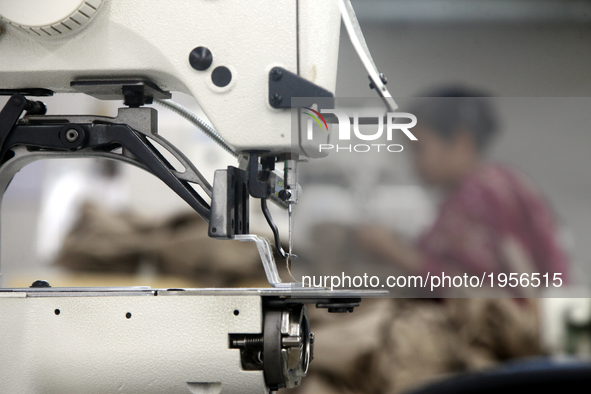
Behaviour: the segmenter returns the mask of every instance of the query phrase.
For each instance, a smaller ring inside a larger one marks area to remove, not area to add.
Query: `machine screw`
[[[261,336],[259,337],[255,337],[236,339],[232,339],[231,343],[232,347],[236,348],[255,349],[262,348],[263,346],[263,337]]]
[[[382,73],[379,74],[380,79],[384,85],[386,85],[388,81],[386,76]],[[371,79],[370,77],[370,83],[369,85],[370,89],[375,89],[376,87],[372,80]]]
[[[282,79],[283,73],[280,68],[273,68],[270,73],[270,75],[273,81],[278,81]]]
[[[67,141],[71,143],[74,143],[79,138],[79,134],[77,130],[75,129],[70,129],[66,131],[65,136]]]
[[[22,103],[22,99],[19,97],[14,97],[12,101],[13,105],[18,106],[20,106]]]
[[[280,105],[283,99],[281,95],[279,93],[275,93],[270,96],[271,105],[275,107],[276,107]]]
[[[280,190],[278,193],[278,197],[283,201],[287,201],[291,196],[291,193],[288,191],[284,190]]]

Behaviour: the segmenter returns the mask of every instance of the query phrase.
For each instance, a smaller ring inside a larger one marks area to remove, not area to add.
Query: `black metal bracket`
[[[0,112],[0,147],[4,146],[4,142],[8,136],[22,114],[24,110],[27,101],[25,97],[20,94],[14,94],[8,101]]]
[[[155,84],[149,81],[138,79],[124,80],[80,80],[71,82],[70,86],[78,91],[102,100],[123,100],[125,105],[131,107],[138,107],[152,103],[154,99],[171,99],[171,93],[161,89]]]
[[[53,96],[54,92],[51,90],[43,88],[23,88],[19,89],[0,89],[0,96],[11,96],[15,94],[19,94],[25,96],[46,97]]]
[[[25,111],[30,114],[46,114],[46,106],[41,102],[27,100],[21,93],[16,93],[11,97],[0,112],[0,146],[1,148],[6,139],[22,114]]]
[[[334,107],[334,94],[327,90],[305,79],[298,75],[280,67],[274,67],[269,74],[269,103],[273,108],[282,109],[287,109],[291,108],[291,104],[292,98],[309,98],[309,101],[299,100],[298,102],[300,107],[308,107],[314,105],[316,102],[315,98],[323,98],[325,103],[329,100],[332,104],[331,107]]]
[[[263,164],[263,171],[259,172],[259,156],[260,152],[249,152],[248,171],[248,191],[251,196],[257,198],[268,198],[270,195],[270,186],[266,179],[258,179],[261,177],[266,177],[272,170],[270,164],[271,162],[274,167],[274,159],[272,156],[270,159],[266,158],[261,158],[261,164]]]
[[[265,157],[261,157],[261,171],[259,171],[259,152],[250,152],[248,164],[248,191],[250,195],[261,200],[261,208],[265,218],[272,231],[274,236],[275,246],[282,258],[287,258],[288,254],[283,249],[281,245],[279,231],[273,220],[267,205],[267,200],[271,195],[271,186],[269,183],[269,177],[275,166],[275,157],[269,156]],[[291,258],[297,258],[297,256],[292,254]]]
[[[232,166],[228,166],[227,170],[216,170],[214,177],[214,187],[213,191],[211,212],[209,224],[208,235],[213,238],[224,238],[231,239],[238,235],[249,234],[249,204],[248,181],[248,172]]]
[[[388,81],[386,77],[383,73],[379,73],[379,75],[381,82],[385,85],[387,85]],[[369,82],[370,80],[369,87],[371,89],[376,89],[376,86],[371,77],[372,76],[368,76]]]
[[[269,307],[278,308],[285,305],[312,304],[321,309],[327,309],[329,313],[352,313],[355,307],[359,306],[362,298],[338,298],[306,296],[296,296],[294,297],[264,297],[264,303]]]
[[[28,121],[18,122],[19,117],[26,108],[29,101],[19,94],[14,94],[0,113],[0,167],[8,163],[13,156],[12,149],[23,145],[29,151],[60,152],[65,156],[76,153],[76,157],[84,156],[85,152],[89,156],[96,156],[100,153],[107,153],[121,149],[125,152],[124,158],[135,163],[159,178],[173,190],[208,222],[210,215],[210,207],[190,184],[187,180],[181,179],[173,167],[150,141],[146,135],[135,130],[126,124],[108,123],[73,123],[53,120],[45,122],[43,117],[34,117],[35,121]],[[117,155],[112,155],[108,158],[118,159]]]

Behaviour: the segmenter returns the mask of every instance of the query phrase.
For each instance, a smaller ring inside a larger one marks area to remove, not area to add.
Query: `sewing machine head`
[[[300,121],[292,119],[292,98],[299,98],[299,107],[333,106],[334,100],[341,17],[376,90],[391,109],[395,106],[369,55],[348,0],[298,0],[234,2],[230,5],[204,0],[182,0],[146,4],[140,0],[113,1],[105,0],[62,0],[58,2],[25,0],[0,3],[2,30],[0,34],[0,88],[4,94],[21,94],[14,99],[23,105],[13,105],[12,123],[5,119],[2,153],[18,151],[26,143],[15,141],[8,148],[6,136],[17,122],[30,128],[51,121],[65,124],[58,132],[63,146],[36,146],[60,156],[100,155],[129,162],[147,169],[165,182],[210,223],[210,237],[236,239],[248,234],[248,197],[261,198],[262,209],[275,235],[275,243],[282,256],[288,259],[296,255],[282,250],[277,230],[266,206],[267,198],[288,210],[298,201],[297,161],[308,155],[298,137]],[[184,115],[228,151],[239,157],[240,167],[217,171],[212,187],[181,152],[157,134],[155,111],[139,107],[156,101]],[[123,100],[127,107],[115,118],[62,116],[47,118],[41,109],[31,110],[32,106],[42,107],[41,103],[29,100],[25,96],[84,92],[100,99]],[[167,101],[175,91],[188,93],[194,97],[213,125],[213,129],[181,107]],[[92,137],[108,123],[129,125],[128,139],[123,142],[112,136],[107,140],[98,141]],[[168,150],[186,167],[183,173],[176,172],[152,146],[154,142]],[[188,183],[199,184],[206,196],[195,192]],[[275,172],[276,162],[283,162],[284,174]],[[10,167],[19,168],[34,158],[30,158]],[[110,146],[123,149],[128,154],[119,154]],[[30,115],[18,121],[23,111]]]
[[[227,182],[236,179],[248,186],[250,195],[264,200],[270,198],[286,208],[297,201],[296,161],[303,152],[292,144],[292,116],[290,110],[292,97],[310,97],[312,106],[315,97],[332,97],[336,80],[340,19],[339,1],[302,0],[233,2],[231,6],[209,1],[182,0],[147,4],[139,0],[116,1],[100,0],[63,0],[56,2],[28,0],[21,2],[2,2],[0,6],[3,28],[0,34],[0,53],[5,54],[0,65],[0,88],[6,93],[44,94],[82,92],[101,99],[123,100],[126,105],[133,108],[159,100],[169,99],[174,91],[187,93],[193,96],[215,127],[211,132],[227,150],[250,159],[249,173],[257,177],[260,157],[265,163],[262,182],[234,169],[231,175],[219,175],[218,194],[191,165],[185,166],[212,201],[213,207],[185,190],[185,199],[208,221],[212,208],[216,213],[210,231],[211,237],[228,238],[248,233],[247,196],[238,190],[225,190]],[[285,176],[290,192],[274,188],[283,181],[271,175],[275,162],[289,160]],[[134,118],[154,119],[155,115],[136,111]],[[183,156],[175,147],[166,146],[177,157]],[[239,206],[236,210],[230,207],[231,202]],[[154,124],[146,127],[155,132]]]
[[[159,363],[157,379],[151,369],[134,368],[133,363],[124,362],[128,390],[162,390],[148,382],[156,381],[169,392],[209,392],[255,392],[299,385],[312,357],[313,336],[309,331],[304,303],[313,303],[332,312],[348,312],[358,305],[361,292],[325,292],[323,288],[297,294],[279,278],[269,241],[249,233],[249,197],[260,199],[262,210],[274,234],[277,250],[288,260],[296,256],[282,250],[278,231],[267,208],[268,199],[289,210],[298,201],[297,162],[308,154],[298,140],[301,110],[292,108],[292,98],[300,98],[300,107],[334,106],[334,99],[341,17],[379,95],[390,109],[396,108],[367,51],[348,0],[260,0],[238,1],[184,0],[147,2],[140,0],[0,1],[0,94],[11,96],[0,112],[0,199],[15,173],[31,161],[48,158],[104,157],[138,166],[162,180],[208,222],[210,237],[255,242],[272,289],[205,289],[190,291],[139,289],[60,289],[39,288],[22,290],[0,288],[0,310],[16,314],[4,320],[11,321],[32,310],[47,310],[44,300],[65,300],[72,316],[85,316],[69,323],[55,323],[58,312],[31,316],[36,339],[73,329],[72,338],[81,338],[89,351],[80,358],[91,362],[94,377],[113,377],[115,362],[100,364],[103,359],[129,360],[129,354],[117,351],[130,342],[153,352],[151,360],[164,360],[162,348],[136,334],[144,326],[159,338],[176,338],[179,331],[192,338],[195,332],[207,333],[191,342],[196,351],[176,363]],[[156,102],[182,115],[238,159],[238,166],[215,171],[213,186],[180,150],[157,133],[157,111],[144,105]],[[47,115],[45,106],[37,97],[59,93],[85,93],[100,99],[124,101],[116,117],[89,115]],[[22,340],[19,329],[0,342],[0,358],[9,357],[16,371],[27,370],[33,376],[45,376],[46,367],[64,355],[60,349],[71,345],[67,336],[45,358],[35,356],[35,366],[26,355],[37,354],[35,342]],[[117,381],[107,378],[88,381],[88,373],[75,362],[62,369],[65,374],[43,382],[43,387],[60,387],[74,377],[70,387],[111,392]],[[171,100],[171,91],[191,94],[213,124],[213,128]],[[133,306],[144,311],[136,321],[143,326],[121,326],[113,307],[129,307],[126,299],[134,299]],[[94,346],[102,324],[113,323],[108,347]],[[164,148],[179,161],[185,170],[176,170],[156,147]],[[28,379],[5,383],[36,393]],[[169,315],[157,329],[152,316]],[[11,299],[23,295],[28,301],[14,306]],[[84,312],[88,310],[100,310],[92,321]],[[196,320],[187,319],[186,310],[196,310]],[[204,366],[194,369],[194,353]],[[274,169],[277,162],[283,162],[283,174]],[[216,330],[208,321],[225,322]],[[170,295],[175,297],[131,297],[127,296]],[[170,346],[171,357],[177,360],[174,346]],[[251,306],[237,310],[236,302]],[[178,348],[187,347],[180,336]],[[296,138],[291,137],[295,122]]]

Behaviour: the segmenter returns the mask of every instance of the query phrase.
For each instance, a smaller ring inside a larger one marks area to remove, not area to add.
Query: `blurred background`
[[[91,159],[74,161],[58,160],[33,163],[17,174],[3,198],[1,253],[3,286],[14,287],[29,286],[35,279],[46,279],[54,286],[146,285],[156,287],[188,287],[210,285],[264,285],[264,276],[255,250],[218,251],[187,258],[179,250],[195,253],[196,244],[213,251],[220,241],[206,240],[206,228],[190,212],[189,207],[157,179],[131,166],[106,164]],[[410,97],[435,85],[460,83],[481,88],[498,97],[530,97],[537,99],[551,98],[566,108],[586,108],[590,101],[576,98],[591,96],[591,0],[351,0],[378,69],[388,77],[388,86],[394,97]],[[542,191],[560,221],[561,240],[569,254],[575,276],[591,277],[591,155],[591,133],[587,125],[544,124],[522,122],[502,124],[502,132],[490,150],[489,157],[525,173]],[[399,155],[384,172],[383,164],[357,163],[357,169],[325,164],[321,174],[300,166],[304,195],[296,213],[296,253],[312,255],[319,249],[310,236],[314,227],[325,223],[351,225],[367,223],[367,195],[352,181],[378,164],[373,180],[382,186],[383,198],[373,196],[372,207],[389,206],[372,219],[412,240],[434,219],[437,199],[419,183],[405,155]],[[545,352],[591,356],[590,304],[586,298],[567,299],[568,294],[554,294],[561,298],[540,300],[540,322]],[[159,133],[183,151],[212,183],[214,170],[236,162],[185,120],[159,107]],[[341,40],[336,97],[374,97],[375,92],[369,89],[366,74],[343,29]],[[120,103],[102,102],[83,95],[57,96],[45,99],[50,114],[92,114],[114,116]],[[270,236],[266,223],[252,203],[251,232]],[[193,98],[175,92],[173,99],[203,116]],[[97,262],[79,251],[92,243],[103,259]],[[273,214],[284,234],[286,230],[286,214],[274,209]],[[109,267],[104,250],[112,246],[119,260]],[[149,235],[136,242],[115,242],[138,232]],[[108,217],[114,218],[95,235],[91,226]],[[163,245],[157,257],[152,250],[137,244]],[[501,122],[510,117],[511,108],[502,107]],[[64,255],[63,244],[67,243],[70,251]],[[84,269],[85,260],[92,269]],[[356,388],[367,393],[372,389]],[[164,265],[158,258],[171,262]],[[223,260],[222,269],[215,265]]]

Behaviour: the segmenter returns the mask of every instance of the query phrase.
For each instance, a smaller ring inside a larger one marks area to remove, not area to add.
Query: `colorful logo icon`
[[[328,128],[327,123],[323,116],[317,111],[311,108],[305,107],[305,109],[306,109],[313,112],[314,114],[307,112],[303,113],[311,117],[317,122],[321,129],[323,129],[322,123],[320,121],[321,119],[324,124],[325,130],[328,131]],[[317,116],[313,115],[316,114]]]

